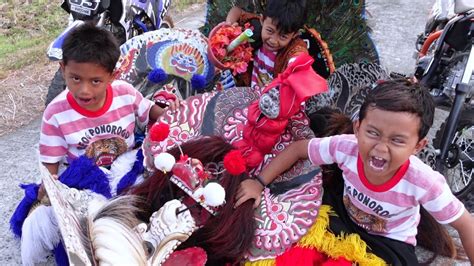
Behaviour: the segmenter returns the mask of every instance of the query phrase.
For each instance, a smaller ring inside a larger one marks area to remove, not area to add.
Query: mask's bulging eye
[[[263,114],[267,117],[271,119],[274,119],[278,117],[280,108],[279,91],[279,86],[276,86],[267,92],[262,95],[259,101],[259,107]]]

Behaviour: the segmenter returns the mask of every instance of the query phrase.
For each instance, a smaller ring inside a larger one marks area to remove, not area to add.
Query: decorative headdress
[[[121,57],[117,65],[119,75],[118,78],[127,81],[136,87],[143,93],[148,90],[148,87],[161,84],[171,76],[179,77],[191,83],[193,90],[200,92],[213,81],[214,73],[214,67],[206,56],[207,40],[198,30],[174,29],[160,29],[155,31],[145,33],[133,38],[125,43],[121,47]]]
[[[240,175],[246,171],[245,161],[239,150],[232,150],[225,155],[222,163],[215,164],[215,163],[205,166],[198,159],[190,158],[184,154],[179,144],[175,143],[180,150],[181,154],[180,158],[177,162],[175,157],[165,151],[154,155],[154,164],[156,169],[165,173],[172,172],[172,175],[169,180],[177,186],[198,203],[211,214],[216,215],[219,207],[225,203],[225,190],[219,183],[222,174],[226,171],[232,175]],[[162,123],[156,123],[150,128],[149,135],[150,141],[155,142],[165,141],[168,137],[169,131],[169,125]]]

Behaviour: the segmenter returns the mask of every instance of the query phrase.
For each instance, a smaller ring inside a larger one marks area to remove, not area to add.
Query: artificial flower
[[[234,75],[245,72],[248,68],[248,64],[252,59],[252,52],[253,50],[248,41],[244,42],[228,53],[226,49],[229,44],[242,33],[242,28],[228,25],[222,25],[210,38],[209,43],[212,52],[217,59],[223,64],[225,68],[231,69]],[[246,24],[244,29],[246,28],[250,28],[250,24]]]

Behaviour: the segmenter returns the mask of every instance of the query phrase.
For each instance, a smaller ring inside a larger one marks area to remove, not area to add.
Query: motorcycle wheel
[[[453,194],[461,200],[469,211],[474,211],[474,184],[473,177],[474,155],[474,110],[467,110],[462,113],[454,138],[449,148],[448,155],[448,159],[437,170],[445,176]],[[442,136],[444,132],[446,123],[444,122],[436,134],[436,136],[433,141],[434,149],[439,149]]]
[[[64,80],[60,69],[58,69],[55,74],[48,88],[47,94],[45,102],[45,106],[46,106],[58,95],[66,88],[66,85]]]

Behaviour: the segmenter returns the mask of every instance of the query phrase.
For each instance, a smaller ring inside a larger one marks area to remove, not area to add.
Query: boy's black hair
[[[368,107],[374,107],[382,110],[396,112],[407,112],[417,115],[420,119],[420,126],[418,135],[420,140],[425,137],[433,123],[435,107],[433,99],[429,92],[421,85],[405,79],[398,79],[396,80],[385,81],[379,84],[369,92],[364,102],[361,107],[359,114],[359,121],[362,121],[366,117]]]
[[[63,57],[62,61],[66,66],[68,61],[72,60],[79,63],[95,63],[105,68],[110,73],[112,73],[120,56],[120,52],[118,42],[112,33],[102,28],[99,28],[90,23],[85,23],[72,30],[66,37],[62,45],[62,53]]]
[[[280,32],[285,34],[295,32],[301,29],[306,21],[307,12],[306,9],[306,0],[269,0],[263,13],[264,18],[268,17],[274,20],[275,25]]]

